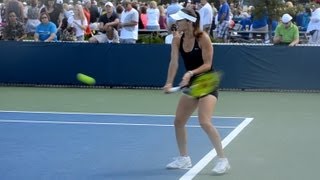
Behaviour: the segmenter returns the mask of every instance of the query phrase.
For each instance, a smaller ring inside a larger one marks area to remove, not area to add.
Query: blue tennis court
[[[136,114],[69,113],[55,112],[0,111],[0,180],[31,179],[62,180],[60,179],[77,180],[87,179],[94,180],[126,180],[131,179],[135,180],[148,179],[160,180],[193,179],[216,155],[206,135],[198,124],[197,117],[192,117],[188,124],[189,151],[194,165],[190,170],[166,170],[165,167],[178,153],[175,141],[174,128],[172,124],[174,116],[170,115]],[[214,117],[214,123],[223,137],[223,147],[227,146],[253,119],[245,117]]]

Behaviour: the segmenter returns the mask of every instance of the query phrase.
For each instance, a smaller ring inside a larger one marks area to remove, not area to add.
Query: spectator
[[[120,42],[119,39],[118,31],[112,26],[108,26],[106,29],[106,36],[107,38],[106,43],[118,43]]]
[[[18,21],[17,17],[14,11],[12,11],[8,13],[8,18],[9,18],[7,22],[8,22],[6,26],[4,28],[3,35],[3,39],[6,40],[20,41],[24,39],[27,36],[24,29],[25,29],[23,23]]]
[[[138,27],[139,15],[138,11],[133,8],[130,0],[124,0],[122,3],[123,6],[125,10],[122,12],[120,21],[119,28],[121,28],[120,33],[120,43],[134,44],[138,38]]]
[[[224,42],[227,42],[228,34],[230,23],[230,8],[227,2],[227,0],[220,0],[221,5],[219,10],[218,13],[218,17],[217,22],[218,20],[217,33],[217,37],[224,40]]]
[[[90,23],[93,23],[97,22],[97,21],[100,16],[98,8],[96,4],[96,1],[92,0],[91,1],[91,6],[89,7],[90,15]]]
[[[163,6],[161,5],[158,6],[158,7],[160,15],[159,19],[159,23],[160,29],[167,29],[167,26],[166,21],[167,23],[166,17],[165,10]]]
[[[275,31],[275,35],[273,39],[273,43],[276,44],[286,44],[290,46],[294,46],[299,43],[299,31],[297,26],[291,22],[292,18],[289,14],[284,14],[281,19],[282,23],[278,24]]]
[[[307,28],[307,33],[309,33],[311,35],[309,39],[308,44],[320,44],[320,8],[317,8],[312,14],[311,18]]]
[[[213,19],[213,11],[211,6],[208,2],[207,0],[201,0],[200,2],[202,7],[201,8],[199,11],[200,17],[200,30],[201,30],[210,34],[210,31]]]
[[[17,0],[9,0],[6,2],[5,11],[8,12],[4,15],[6,16],[6,21],[8,21],[9,17],[8,18],[8,13],[13,11],[13,13],[14,11],[17,18],[17,22],[18,21],[23,23],[25,19],[24,14],[24,7],[22,3],[23,2],[21,2]]]
[[[179,3],[179,1],[177,0],[171,0],[171,4],[167,7],[166,16],[167,14],[167,28],[169,33],[171,33],[171,27],[173,23],[174,25],[175,21],[175,20],[169,16],[172,14],[174,14],[183,8]]]
[[[154,1],[150,1],[149,6],[149,8],[147,8],[147,24],[146,29],[152,30],[156,30],[160,29],[159,22],[160,13],[158,7],[157,8],[157,3]]]
[[[89,24],[90,24],[91,15],[90,14],[91,1],[89,0],[83,0],[83,11],[85,16],[88,23]],[[91,29],[90,26],[91,25],[88,25],[85,31],[85,39],[87,39],[91,37],[92,35]]]
[[[55,27],[59,27],[59,25],[63,18],[63,8],[61,4],[57,4],[56,5],[55,0],[47,0],[49,1],[45,1],[45,5],[40,11],[40,13],[47,12],[49,16],[51,22],[52,22],[57,26]]]
[[[42,12],[40,15],[40,22],[41,22],[36,28],[36,30],[34,36],[34,40],[37,41],[48,42],[57,41],[57,37],[56,35],[57,29],[56,25],[52,22],[50,21],[50,17],[48,13],[46,12]]]
[[[114,10],[113,8],[113,4],[110,2],[105,3],[106,13],[100,16],[99,21],[99,27],[98,27],[100,32],[96,35],[90,38],[89,41],[89,42],[94,43],[103,43],[107,42],[106,29],[107,31],[108,26],[113,26],[111,27],[117,28],[117,27],[119,23],[119,19],[117,14]]]
[[[146,28],[148,19],[147,18],[147,7],[143,5],[143,6],[140,7],[140,14],[139,25],[139,29],[144,29]]]
[[[28,36],[33,37],[33,36],[35,32],[36,27],[40,24],[39,18],[38,18],[40,14],[40,8],[38,6],[38,0],[30,0],[30,6],[28,7],[27,14],[26,30],[26,34],[27,32]]]
[[[77,42],[78,41],[84,41],[84,37],[85,31],[88,25],[88,22],[85,16],[83,11],[83,7],[81,5],[77,4],[76,4],[74,8],[74,18],[73,22],[69,22],[71,23],[71,27],[74,27],[76,32],[75,33]]]

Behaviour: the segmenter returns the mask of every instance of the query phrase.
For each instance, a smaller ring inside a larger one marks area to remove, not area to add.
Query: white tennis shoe
[[[166,166],[167,169],[188,169],[192,167],[192,165],[191,158],[188,156],[181,156],[174,158],[174,161],[173,161]]]
[[[213,169],[212,168],[212,172],[215,174],[219,174],[218,175],[226,173],[231,167],[229,163],[227,158],[219,158],[216,162]]]

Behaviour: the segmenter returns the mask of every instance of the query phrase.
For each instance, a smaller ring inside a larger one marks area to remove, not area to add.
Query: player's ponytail
[[[202,34],[203,33],[200,29],[200,14],[196,11],[194,11],[196,15],[197,20],[195,20],[197,21],[193,23],[194,31],[194,36],[197,38],[199,38]]]

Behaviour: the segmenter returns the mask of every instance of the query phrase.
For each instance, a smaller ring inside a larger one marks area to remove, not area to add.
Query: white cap
[[[83,0],[83,3],[84,5],[90,2],[91,4],[91,1],[89,0]]]
[[[180,10],[176,13],[174,14],[169,15],[171,16],[170,17],[177,21],[179,20],[186,19],[192,22],[196,22],[197,18],[189,15]]]
[[[291,21],[292,19],[292,17],[288,14],[284,14],[281,19],[282,23],[287,23]]]
[[[111,2],[107,2],[106,4],[105,2],[105,6],[108,6],[113,7],[113,4]]]

